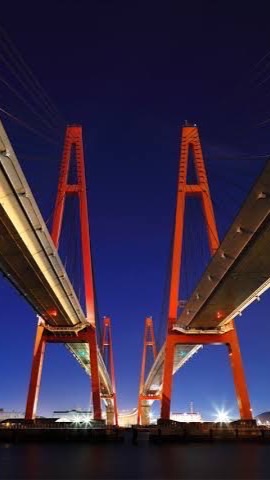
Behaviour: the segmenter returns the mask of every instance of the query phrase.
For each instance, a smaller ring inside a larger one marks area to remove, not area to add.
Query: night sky
[[[269,13],[266,2],[197,1],[189,2],[140,0],[132,1],[75,1],[17,2],[12,0],[1,5],[1,25],[49,96],[64,120],[40,107],[38,111],[43,121],[14,94],[1,79],[5,78],[30,103],[31,93],[24,92],[2,57],[5,52],[5,42],[0,43],[0,106],[38,132],[31,132],[0,113],[25,174],[45,219],[50,219],[57,187],[57,178],[64,134],[63,123],[79,123],[83,125],[86,159],[92,246],[99,312],[112,317],[116,377],[119,408],[124,409],[136,407],[145,315],[153,315],[159,343],[164,323],[164,299],[175,203],[181,125],[187,120],[198,125],[206,162],[219,232],[222,238],[270,152],[270,62]],[[0,408],[24,410],[28,385],[36,322],[35,314],[5,279],[0,278],[1,331],[0,340]],[[191,400],[205,418],[212,418],[215,406],[230,409],[232,416],[237,416],[236,400],[225,347],[205,347],[175,376],[172,411],[186,411]],[[236,321],[254,414],[270,409],[269,364],[270,294],[266,293],[259,302],[253,305]],[[89,408],[89,379],[63,346],[49,345],[46,352],[38,412],[50,415],[54,409]],[[199,208],[192,201],[188,208],[181,296],[187,298],[209,260]],[[68,236],[76,220],[70,205],[64,232],[63,257],[69,249]],[[78,276],[78,260],[73,257],[74,277]],[[47,140],[38,135],[42,131]]]

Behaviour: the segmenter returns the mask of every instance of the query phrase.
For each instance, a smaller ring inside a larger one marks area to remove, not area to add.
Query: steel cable
[[[0,25],[0,34],[2,37],[1,45],[15,64],[17,69],[21,71],[21,74],[25,77],[25,81],[30,85],[27,88],[15,70],[13,66],[12,69],[16,76],[19,82],[23,84],[25,88],[29,91],[29,87],[35,91],[35,98],[39,97],[39,102],[43,107],[49,114],[50,118],[58,117],[56,124],[58,124],[65,121],[62,116],[49,97],[44,89],[36,78],[31,70],[27,64],[22,57],[20,53],[6,33]],[[5,58],[5,62],[7,66],[11,66]],[[4,60],[4,57],[1,53],[1,56]]]

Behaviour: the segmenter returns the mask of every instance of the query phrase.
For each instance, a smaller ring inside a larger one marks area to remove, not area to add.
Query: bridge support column
[[[144,403],[146,403],[144,399],[142,394],[139,394],[138,405],[137,419],[137,423],[138,425],[142,425],[142,408]]]
[[[140,425],[141,419],[141,401],[139,397],[138,403],[137,418],[137,425]]]
[[[96,344],[96,333],[94,327],[88,327],[88,338],[90,361],[91,375],[92,393],[93,411],[93,415],[95,420],[101,420],[102,418],[101,404],[100,393],[100,387],[98,367],[97,342]]]
[[[253,418],[252,413],[248,391],[246,383],[244,370],[238,337],[236,329],[234,322],[233,323],[233,329],[229,333],[229,343],[227,344],[229,352],[229,356],[234,382],[237,400],[241,419],[245,420],[249,420]]]
[[[29,387],[25,415],[25,419],[30,420],[34,419],[36,415],[36,411],[39,393],[42,370],[45,348],[46,343],[43,336],[44,330],[44,326],[39,324],[38,323],[37,328],[35,342],[34,347],[32,367]]]
[[[115,423],[114,417],[115,417],[114,407],[111,403],[106,406],[106,424],[109,425],[114,425]]]
[[[116,393],[114,393],[114,413],[115,425],[118,426],[118,411],[117,406]]]
[[[103,358],[106,365],[106,359],[108,363],[110,377],[111,379],[113,392],[112,397],[114,416],[113,424],[118,425],[118,414],[117,407],[116,390],[115,377],[114,366],[113,353],[112,338],[111,325],[111,321],[110,317],[105,316],[103,320],[103,331],[102,346],[102,350]]]
[[[151,406],[147,401],[143,400],[141,403],[140,414],[141,412],[141,424],[142,426],[146,426],[150,425],[151,421],[150,418],[150,414]]]
[[[161,404],[161,418],[165,420],[169,420],[170,418],[171,396],[172,392],[173,372],[174,353],[175,347],[175,343],[173,337],[172,339],[169,333],[167,336],[165,349],[164,364],[163,382]]]

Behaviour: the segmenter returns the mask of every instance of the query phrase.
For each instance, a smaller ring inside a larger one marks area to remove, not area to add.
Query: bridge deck
[[[260,294],[260,290],[265,290],[269,287],[270,267],[269,243],[270,239],[270,160],[266,166],[253,187],[216,253],[212,258],[207,268],[179,318],[177,324],[181,327],[186,327],[202,329],[211,329],[226,323],[244,308],[245,304]]]

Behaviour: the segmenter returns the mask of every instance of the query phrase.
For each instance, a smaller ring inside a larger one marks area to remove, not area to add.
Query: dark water
[[[129,434],[124,444],[111,444],[93,445],[85,443],[51,444],[0,444],[0,479],[127,479],[189,479],[270,479],[270,444],[247,444],[243,443],[233,444],[207,444],[197,443],[182,445],[183,444],[156,445],[148,444],[147,439],[140,434],[138,445],[133,445]]]

